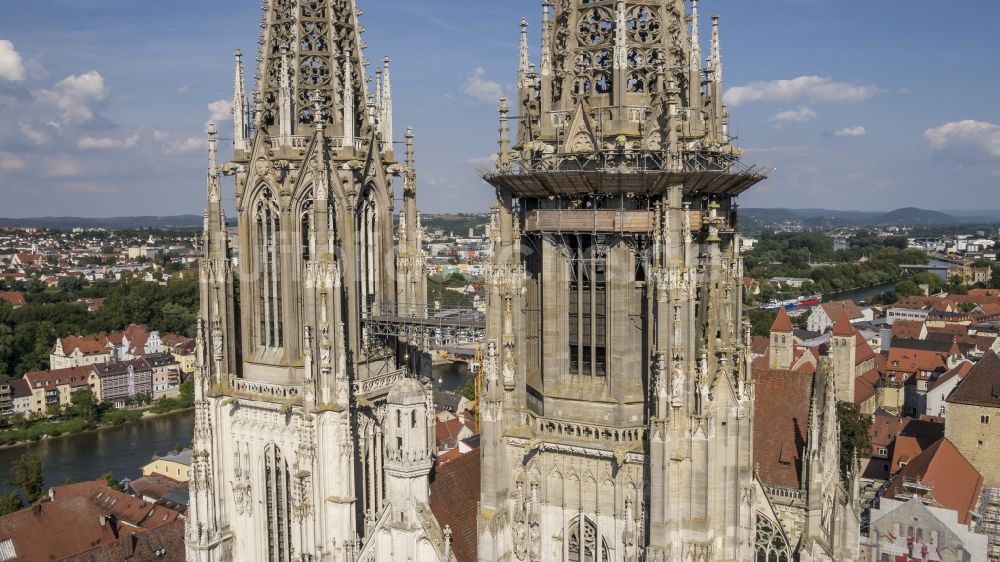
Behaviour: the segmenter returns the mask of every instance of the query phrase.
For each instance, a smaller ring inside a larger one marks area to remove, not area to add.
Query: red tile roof
[[[841,306],[836,308],[835,312],[833,329],[833,335],[840,337],[850,337],[856,335],[846,307]]]
[[[753,454],[760,480],[765,483],[790,488],[799,488],[801,484],[802,451],[806,443],[814,379],[813,375],[796,371],[774,370],[755,368],[753,374],[756,391]]]
[[[838,318],[841,310],[845,310],[850,321],[863,319],[864,315],[861,310],[853,300],[842,300],[840,301],[832,301],[821,305],[829,318],[835,322]]]
[[[912,320],[896,320],[891,327],[891,333],[893,338],[909,339],[916,340],[920,339],[925,322]]]
[[[24,379],[32,389],[38,388],[53,387],[68,384],[73,387],[88,386],[88,379],[92,368],[89,364],[85,366],[73,367],[53,370],[29,372],[24,375]]]
[[[928,390],[932,390],[940,386],[954,377],[958,377],[960,381],[964,379],[973,367],[972,363],[968,361],[964,361],[951,370],[950,370],[933,381],[928,388]]]
[[[18,292],[0,292],[0,300],[4,300],[11,304],[12,307],[19,307],[25,305],[26,301],[22,293]]]
[[[771,332],[784,333],[793,333],[793,326],[785,308],[780,308],[773,324],[771,328]]]
[[[978,502],[983,483],[983,477],[947,438],[942,438],[920,454],[899,471],[885,493],[885,497],[896,498],[904,492],[906,483],[917,481],[931,488],[930,495],[935,505],[957,512],[959,521],[963,524],[968,524],[971,512]]]
[[[480,458],[481,450],[475,450],[448,462],[442,463],[437,466],[430,488],[430,508],[441,526],[450,528],[452,532],[452,550],[458,562],[475,562],[477,558],[477,535],[478,505],[480,497]]]
[[[60,560],[107,547],[116,542],[130,537],[133,532],[139,537],[150,530],[167,526],[180,520],[180,516],[176,511],[149,503],[108,487],[104,480],[54,487],[50,500],[0,518],[0,541],[11,539],[18,556],[17,560]],[[169,560],[183,560],[183,552],[175,550]],[[183,522],[178,526],[183,530]]]
[[[881,378],[881,375],[878,369],[872,369],[855,379],[854,404],[861,404],[874,397],[877,393],[878,384]]]

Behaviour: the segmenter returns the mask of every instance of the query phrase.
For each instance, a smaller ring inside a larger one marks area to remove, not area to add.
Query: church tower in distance
[[[187,531],[188,559],[193,562],[252,561],[290,562],[355,561],[366,551],[368,560],[392,560],[394,548],[420,553],[421,560],[450,560],[433,517],[423,517],[410,533],[378,549],[370,538],[401,516],[418,521],[408,510],[424,512],[420,497],[406,503],[395,490],[425,490],[433,443],[426,410],[430,390],[407,377],[407,343],[366,331],[365,319],[387,309],[425,310],[426,296],[413,163],[413,134],[406,131],[404,163],[394,158],[391,78],[388,58],[378,65],[374,87],[369,82],[355,0],[264,0],[254,92],[247,98],[242,58],[237,51],[234,101],[234,157],[227,165],[217,164],[217,132],[209,129],[208,199],[200,267],[201,302],[190,508]],[[386,443],[385,427],[392,389],[401,397],[391,411],[412,416],[405,442],[409,461],[401,462],[398,443]],[[236,244],[231,244],[222,205],[222,175],[235,177]],[[393,177],[403,177],[403,217],[397,237],[393,230]],[[411,450],[426,455],[415,464]]]
[[[736,197],[765,178],[763,173],[742,164],[727,124],[718,16],[711,19],[711,46],[706,63],[702,55],[697,1],[671,0],[545,0],[539,65],[530,62],[526,21],[521,23],[521,49],[516,99],[501,101],[497,170],[484,178],[497,189],[493,220],[482,424],[482,484],[479,523],[479,561],[637,562],[749,560],[753,559],[757,496],[752,449],[754,387],[749,372],[748,328],[741,328],[741,260]]]

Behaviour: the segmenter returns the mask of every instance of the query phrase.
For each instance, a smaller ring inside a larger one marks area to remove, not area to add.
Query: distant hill
[[[960,224],[984,224],[1000,222],[1000,211],[985,210],[981,211],[943,212],[909,207],[886,212],[844,211],[820,209],[777,209],[747,208],[741,209],[741,222],[750,227],[765,228],[774,227],[789,223],[797,223],[806,228],[825,228],[871,226],[944,226]]]
[[[899,209],[880,215],[869,220],[868,223],[873,225],[918,226],[943,225],[966,222],[969,222],[968,218],[961,218],[938,211],[925,210],[911,207]]]
[[[105,228],[111,230],[120,230],[144,228],[165,229],[178,229],[199,228],[203,227],[203,217],[198,215],[179,215],[175,216],[157,217],[151,216],[131,217],[94,218],[72,217],[43,217],[10,219],[12,218],[0,218],[0,227],[43,228],[66,230],[77,228]]]

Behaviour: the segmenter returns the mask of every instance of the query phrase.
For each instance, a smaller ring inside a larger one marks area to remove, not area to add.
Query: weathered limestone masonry
[[[433,452],[433,415],[428,389],[407,377],[405,344],[365,333],[364,319],[385,307],[425,307],[426,292],[416,209],[412,132],[406,134],[406,163],[394,160],[391,83],[388,58],[378,70],[374,92],[369,87],[357,9],[353,0],[264,0],[255,90],[250,101],[245,94],[242,59],[237,52],[234,103],[234,158],[221,168],[216,161],[216,131],[209,131],[210,159],[202,262],[195,431],[187,544],[191,562],[258,561],[452,560],[445,534],[426,507],[428,479]],[[237,267],[221,205],[222,174],[235,177],[239,256]],[[393,251],[393,177],[403,176],[404,205],[398,253]]]
[[[687,12],[684,0],[559,0],[544,2],[540,65],[530,63],[526,22],[522,22],[517,98],[501,101],[498,168],[485,179],[496,188],[489,293],[486,388],[482,404],[483,473],[479,525],[479,561],[746,561],[754,558],[759,485],[755,482],[752,446],[754,386],[749,374],[748,330],[740,326],[742,269],[735,198],[765,177],[742,163],[727,126],[718,17],[713,17],[710,56],[703,67],[696,1]],[[511,140],[511,111],[517,111],[517,131]]]

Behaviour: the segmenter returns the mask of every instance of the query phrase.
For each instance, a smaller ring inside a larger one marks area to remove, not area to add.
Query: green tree
[[[861,412],[858,405],[848,402],[838,402],[837,407],[837,412],[840,429],[840,465],[843,476],[855,471],[854,463],[860,458],[870,457],[871,443],[870,431],[872,422],[871,417]]]
[[[895,291],[896,295],[901,298],[916,296],[922,294],[922,291],[916,283],[909,279],[901,282],[896,286]]]
[[[12,465],[10,471],[11,481],[22,489],[29,503],[33,503],[42,497],[43,485],[43,469],[41,459],[36,455],[29,453],[24,453]]]
[[[109,471],[103,474],[102,474],[100,478],[106,481],[108,486],[114,489],[120,489],[120,484],[114,477],[113,472]]]
[[[751,335],[757,337],[768,337],[770,334],[770,330],[777,316],[777,312],[772,312],[760,309],[756,309],[749,312],[749,316],[751,323]]]
[[[97,401],[91,389],[87,388],[72,393],[71,400],[72,406],[76,409],[76,414],[91,423],[96,422],[99,416],[99,411]]]
[[[18,511],[24,507],[22,499],[20,495],[17,491],[11,491],[6,494],[0,495],[0,516],[9,514]]]

